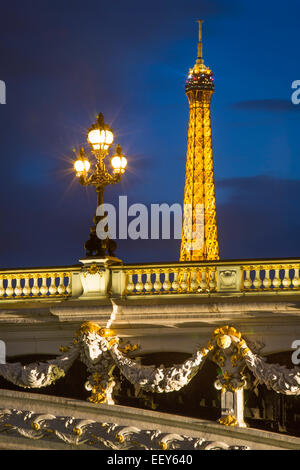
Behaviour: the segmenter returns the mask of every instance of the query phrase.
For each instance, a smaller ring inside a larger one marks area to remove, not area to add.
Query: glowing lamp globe
[[[107,150],[109,147],[113,142],[114,138],[113,134],[110,130],[98,129],[92,129],[88,134],[88,141],[92,146],[94,150],[101,150],[99,149]]]
[[[74,167],[77,176],[81,176],[84,172],[88,172],[90,168],[90,162],[86,159],[79,159],[74,162]]]
[[[104,118],[101,112],[97,117],[97,122],[91,128],[88,133],[87,139],[90,145],[92,146],[93,150],[108,150],[112,143],[113,143],[114,137],[113,133],[109,127],[109,126],[104,123]]]
[[[119,173],[123,174],[125,171],[127,164],[127,160],[124,156],[120,155],[115,155],[111,160],[111,164],[115,173]]]

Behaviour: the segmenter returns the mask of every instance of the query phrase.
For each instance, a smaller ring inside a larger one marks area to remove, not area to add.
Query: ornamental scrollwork
[[[84,445],[93,448],[103,450],[172,450],[179,449],[183,450],[187,449],[204,450],[248,450],[250,447],[229,445],[223,442],[214,441],[210,441],[202,437],[191,437],[180,434],[163,432],[159,430],[149,429],[143,429],[133,426],[123,426],[116,423],[99,422],[92,420],[46,414],[40,415],[30,411],[23,411],[12,409],[0,409],[0,432],[7,434],[9,436],[19,436],[37,440],[44,439],[48,441],[59,441],[69,445],[79,447]]]
[[[26,388],[41,388],[49,385],[65,375],[74,362],[78,358],[86,365],[89,374],[85,387],[91,394],[89,401],[99,404],[103,403],[114,404],[113,394],[116,383],[113,370],[117,367],[123,375],[139,390],[161,393],[167,393],[179,390],[188,384],[198,372],[208,356],[219,366],[219,374],[214,386],[224,393],[237,393],[246,386],[244,371],[246,367],[252,371],[255,377],[269,388],[287,395],[300,395],[300,368],[289,369],[275,364],[269,364],[258,354],[251,350],[242,334],[232,326],[225,326],[215,329],[211,338],[205,347],[198,347],[193,355],[182,364],[174,365],[170,367],[158,366],[145,366],[127,354],[137,349],[137,345],[124,344],[111,328],[103,328],[99,325],[91,322],[84,322],[76,333],[73,341],[69,346],[61,348],[62,354],[55,359],[45,362],[29,364],[24,366],[19,363],[5,364],[0,364],[0,376],[17,385]],[[220,420],[221,424],[233,426],[239,424],[232,412],[226,412]]]
[[[87,267],[83,268],[82,271],[85,278],[88,275],[92,275],[99,274],[101,278],[102,276],[103,278],[103,268],[95,263],[93,263]]]

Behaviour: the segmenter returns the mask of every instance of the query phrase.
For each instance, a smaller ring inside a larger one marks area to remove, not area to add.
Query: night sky
[[[188,114],[188,103],[184,92],[185,76],[196,60],[198,17],[205,20],[203,27],[205,64],[211,68],[215,77],[215,93],[212,99],[212,127],[220,255],[222,259],[300,257],[300,213],[300,105],[291,105],[292,81],[300,79],[299,60],[299,0],[280,2],[261,0],[154,0],[150,1],[54,0],[0,0],[0,79],[5,81],[7,89],[7,105],[0,105],[1,198],[0,268],[65,265],[74,264],[84,255],[83,244],[88,237],[96,202],[94,188],[83,188],[74,176],[72,147],[84,144],[87,129],[94,121],[97,113],[102,112],[115,132],[115,140],[121,144],[128,159],[128,170],[121,183],[107,190],[104,201],[116,203],[118,195],[127,195],[129,204],[138,202],[146,204],[183,202]],[[116,253],[124,262],[175,261],[179,258],[179,241],[122,240]]]

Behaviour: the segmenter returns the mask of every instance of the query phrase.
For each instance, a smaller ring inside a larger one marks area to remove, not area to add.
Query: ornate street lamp
[[[91,151],[95,158],[91,164],[85,154],[84,148],[80,148],[77,160],[73,163],[76,174],[81,184],[85,186],[93,185],[96,189],[97,195],[97,207],[103,203],[103,194],[106,186],[110,184],[115,184],[120,181],[125,171],[127,164],[127,160],[122,153],[121,146],[117,145],[114,153],[111,158],[111,163],[113,170],[111,175],[105,167],[104,160],[109,154],[114,140],[114,136],[113,132],[108,125],[104,123],[104,117],[101,112],[97,117],[97,121],[89,130],[87,136],[87,140],[92,149]],[[93,219],[94,224],[91,228],[89,238],[84,245],[87,257],[99,257],[114,256],[114,252],[116,248],[116,243],[107,236],[104,240],[97,237],[96,230],[97,223],[105,216],[97,216],[96,213]]]

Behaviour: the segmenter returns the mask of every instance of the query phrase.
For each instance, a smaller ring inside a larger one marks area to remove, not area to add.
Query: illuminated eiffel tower
[[[180,261],[219,260],[219,251],[217,231],[213,160],[211,134],[210,101],[214,90],[214,80],[211,70],[204,65],[202,53],[202,20],[199,20],[199,31],[198,56],[194,67],[190,70],[186,81],[185,90],[189,103],[189,119],[184,199],[184,218],[180,257]]]

